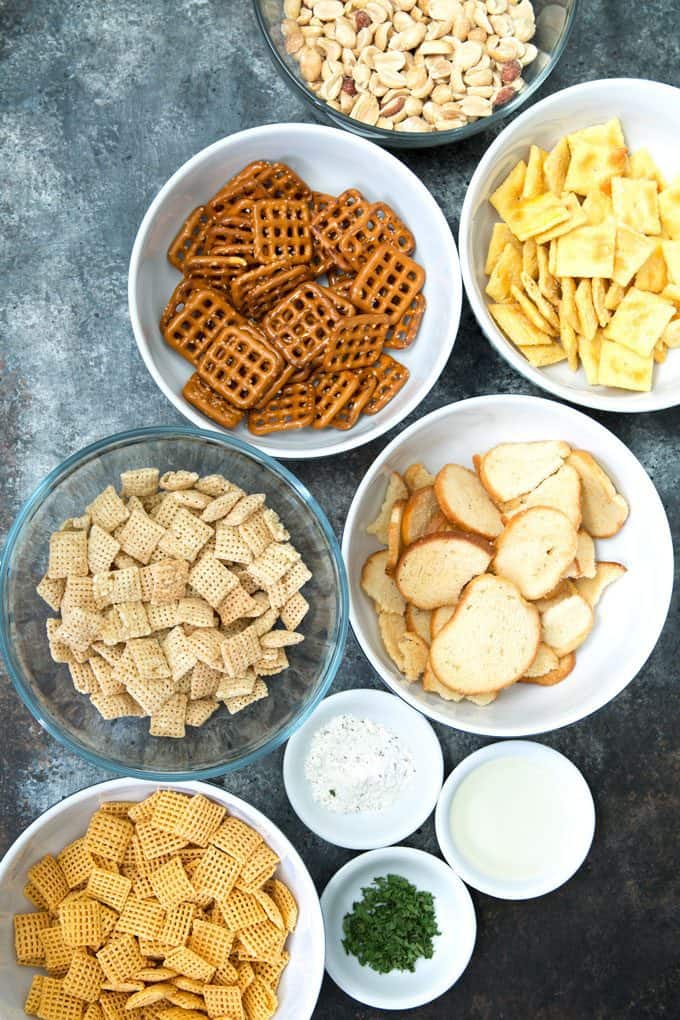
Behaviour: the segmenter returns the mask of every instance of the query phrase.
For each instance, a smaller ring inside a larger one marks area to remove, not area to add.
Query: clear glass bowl
[[[579,0],[533,0],[536,17],[536,34],[531,41],[539,50],[535,60],[524,69],[523,76],[527,86],[512,101],[501,107],[491,115],[451,131],[422,133],[393,131],[364,124],[333,109],[314,95],[300,75],[296,60],[286,52],[281,26],[283,18],[283,0],[253,0],[256,18],[277,70],[294,92],[308,104],[316,118],[332,125],[355,133],[387,147],[398,148],[428,148],[461,141],[483,131],[490,130],[506,118],[518,111],[549,76],[563,53],[576,15]]]
[[[15,688],[34,717],[52,736],[92,763],[115,772],[150,779],[199,779],[219,775],[254,761],[285,741],[313,710],[329,688],[340,663],[348,628],[348,587],[339,546],[324,512],[305,487],[287,470],[271,458],[235,438],[184,427],[159,427],[134,430],[108,437],[71,456],[47,476],[21,510],[8,535],[0,567],[0,647]],[[49,536],[66,518],[80,514],[91,500],[109,484],[117,485],[121,470],[154,465],[164,471],[182,468],[204,474],[221,473],[237,481],[245,491],[267,493],[268,504],[280,514],[313,577],[304,590],[311,607],[301,627],[306,641],[289,649],[290,668],[269,682],[270,696],[232,717],[221,707],[202,728],[188,728],[184,739],[150,737],[148,719],[103,720],[87,698],[74,690],[67,666],[50,660],[44,620],[53,613],[34,591],[46,568]]]

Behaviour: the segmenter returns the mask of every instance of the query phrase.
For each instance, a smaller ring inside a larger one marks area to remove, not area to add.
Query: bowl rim
[[[375,416],[367,433],[359,435],[353,430],[340,432],[334,442],[319,445],[311,435],[303,448],[277,447],[268,445],[266,437],[249,437],[251,445],[263,453],[280,460],[305,460],[341,454],[374,441],[391,429],[399,426],[428,396],[445,368],[458,336],[462,311],[463,289],[458,252],[454,234],[438,202],[412,169],[391,152],[379,148],[380,156],[388,165],[407,177],[412,192],[428,205],[433,215],[440,222],[444,244],[441,257],[449,266],[448,278],[451,285],[447,298],[451,328],[443,339],[434,344],[427,377],[411,394],[398,418],[393,419],[388,409]],[[144,247],[149,233],[168,194],[210,155],[237,145],[244,139],[255,139],[279,132],[293,131],[317,137],[320,152],[324,149],[323,140],[332,136],[339,138],[349,147],[356,146],[375,157],[376,146],[369,139],[325,125],[286,121],[244,129],[223,137],[200,150],[181,164],[156,193],[144,215],[136,234],[130,257],[128,272],[128,310],[135,340],[145,366],[157,386],[179,413],[199,429],[206,430],[206,419],[167,383],[153,356],[139,314],[139,281]],[[222,434],[231,434],[225,429]]]
[[[659,603],[664,607],[663,616],[653,644],[630,659],[632,664],[624,673],[630,675],[624,683],[617,682],[603,699],[595,688],[591,697],[577,710],[563,712],[559,719],[546,726],[529,721],[523,726],[495,725],[489,722],[473,724],[451,719],[444,711],[418,702],[406,688],[397,684],[373,653],[364,637],[356,602],[352,596],[353,586],[348,573],[350,597],[350,620],[355,638],[364,655],[385,686],[423,714],[453,729],[481,736],[523,738],[554,731],[581,721],[612,702],[637,676],[653,653],[667,623],[674,584],[674,551],[669,521],[661,497],[644,467],[632,451],[610,430],[595,419],[575,408],[546,398],[525,394],[504,394],[496,393],[454,401],[424,416],[399,433],[377,456],[366,471],[353,497],[347,514],[342,542],[343,557],[348,564],[352,531],[356,528],[355,518],[366,490],[378,472],[404,441],[433,422],[464,409],[476,407],[488,408],[499,401],[510,407],[530,404],[535,408],[538,421],[542,410],[550,411],[559,408],[570,416],[582,419],[597,431],[605,433],[608,440],[630,464],[631,460],[650,486],[650,496],[657,501],[660,512],[659,523],[663,522],[661,541],[666,545],[666,552],[659,567],[657,588],[661,595]]]
[[[325,120],[330,119],[345,130],[388,147],[392,144],[396,148],[430,148],[461,141],[493,128],[508,117],[514,115],[545,82],[559,62],[567,45],[575,22],[580,0],[572,0],[562,31],[549,60],[527,87],[508,103],[500,107],[488,117],[481,118],[463,127],[441,132],[432,132],[416,137],[431,139],[430,143],[422,142],[415,146],[408,143],[409,134],[365,124],[329,107],[326,103],[318,99],[291,70],[282,58],[272,39],[264,20],[258,0],[252,0],[256,21],[266,44],[269,54],[278,70],[292,87],[295,93],[308,102],[318,116]]]
[[[150,781],[198,781],[223,775],[253,763],[277,748],[302,724],[327,693],[337,673],[344,652],[349,626],[349,585],[339,542],[323,509],[304,484],[290,471],[267,454],[234,436],[183,425],[145,427],[122,431],[99,439],[67,457],[48,473],[22,505],[10,528],[0,556],[0,650],[13,685],[20,698],[36,720],[55,740],[90,763],[117,774]],[[24,681],[22,671],[16,661],[7,629],[9,608],[8,584],[12,554],[19,536],[31,513],[41,505],[49,488],[68,472],[80,465],[82,461],[114,445],[125,445],[136,440],[155,439],[176,436],[220,443],[234,448],[259,462],[291,487],[316,517],[329,547],[330,555],[339,579],[338,612],[333,652],[314,697],[294,714],[290,721],[261,746],[233,762],[192,770],[157,772],[116,762],[104,755],[83,746],[45,716],[31,686]]]
[[[91,784],[69,795],[46,809],[23,830],[10,845],[0,860],[0,885],[4,881],[18,854],[40,830],[44,824],[81,801],[94,791],[98,791],[101,795],[114,794],[130,782],[151,788],[180,788],[181,792],[190,792],[218,800],[230,808],[235,808],[260,828],[264,827],[275,831],[276,836],[287,846],[291,861],[306,887],[312,914],[311,925],[314,930],[314,947],[320,947],[315,960],[317,976],[312,979],[316,990],[315,1005],[318,1000],[325,969],[325,930],[319,895],[308,868],[292,840],[265,814],[247,801],[228,790],[198,780],[180,781],[169,779],[157,781],[136,777],[120,777]]]
[[[622,390],[619,395],[610,395],[599,391],[598,387],[583,386],[579,391],[551,378],[542,370],[531,365],[502,333],[489,314],[485,300],[478,292],[472,268],[472,229],[474,213],[475,191],[483,194],[483,182],[512,136],[531,116],[547,114],[567,96],[575,100],[586,94],[628,88],[640,89],[663,93],[667,101],[680,102],[680,88],[650,79],[620,77],[582,82],[558,91],[534,104],[504,128],[489,147],[478,164],[469,182],[461,210],[458,235],[458,246],[464,289],[478,326],[501,357],[519,373],[539,388],[573,404],[592,409],[625,413],[643,413],[671,408],[680,404],[680,386],[677,392],[664,395],[653,389],[648,393],[636,393]]]
[[[326,884],[320,896],[320,904],[324,922],[326,945],[326,972],[338,987],[353,999],[373,1008],[389,1010],[416,1008],[434,1001],[444,994],[460,980],[469,965],[476,947],[477,937],[477,915],[473,899],[467,886],[459,875],[441,856],[429,851],[400,844],[367,850],[353,857],[334,872]],[[458,899],[462,907],[461,928],[465,957],[464,963],[454,978],[449,981],[450,967],[446,972],[446,978],[440,982],[433,994],[429,992],[404,994],[398,1004],[392,999],[362,991],[363,987],[356,983],[342,981],[335,964],[335,952],[331,948],[330,923],[328,916],[333,898],[343,895],[348,884],[353,882],[355,874],[360,871],[368,864],[374,874],[396,860],[431,869],[439,873],[447,886],[447,897]]]

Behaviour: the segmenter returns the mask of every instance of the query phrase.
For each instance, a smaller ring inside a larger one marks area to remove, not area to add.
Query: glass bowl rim
[[[446,131],[417,134],[418,139],[433,138],[429,144],[424,140],[415,146],[404,142],[394,143],[395,137],[400,139],[407,138],[408,134],[364,124],[336,110],[330,110],[327,103],[318,99],[300,78],[294,75],[281,56],[265,23],[261,8],[261,0],[252,0],[256,20],[274,63],[297,94],[306,100],[322,117],[326,123],[330,120],[336,126],[380,144],[384,144],[388,148],[391,139],[394,148],[431,148],[463,140],[490,129],[519,110],[547,79],[563,55],[575,22],[580,0],[572,0],[560,36],[545,65],[531,82],[514,99],[500,107],[488,117],[482,117],[462,127]]]
[[[22,702],[41,726],[58,742],[91,764],[119,775],[154,781],[174,781],[211,779],[232,772],[258,760],[282,745],[308,717],[324,697],[337,673],[346,643],[349,624],[349,600],[348,581],[339,543],[323,509],[304,484],[289,470],[270,456],[240,439],[208,430],[179,425],[144,427],[121,431],[102,438],[69,455],[47,474],[21,506],[10,528],[0,555],[0,650],[11,681]],[[140,439],[153,439],[171,436],[205,440],[231,447],[252,458],[288,484],[316,517],[328,546],[339,582],[338,613],[334,637],[335,647],[314,696],[294,714],[290,721],[261,746],[231,762],[198,769],[161,771],[129,766],[112,760],[104,755],[83,746],[68,733],[45,716],[30,684],[25,681],[22,671],[16,661],[7,629],[10,562],[17,541],[32,512],[42,504],[50,489],[85,460],[104,450]]]

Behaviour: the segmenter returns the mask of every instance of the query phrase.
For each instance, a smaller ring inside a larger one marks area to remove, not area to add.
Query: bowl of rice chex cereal
[[[123,433],[101,440],[64,461],[42,483],[25,504],[10,531],[0,566],[0,645],[15,689],[34,716],[56,739],[98,766],[143,778],[166,779],[208,778],[247,764],[279,745],[297,728],[327,691],[337,670],[348,626],[347,585],[338,544],[322,509],[291,472],[236,438],[180,427],[156,427]]]

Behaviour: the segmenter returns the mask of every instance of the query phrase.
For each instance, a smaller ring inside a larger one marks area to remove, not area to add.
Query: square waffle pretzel
[[[209,281],[193,277],[184,277],[175,288],[161,316],[160,321],[161,332],[163,331],[175,317],[181,313],[186,303],[190,296],[200,290],[211,289]]]
[[[258,176],[267,166],[266,161],[253,161],[227,182],[224,187],[213,196],[205,206],[212,219],[218,219],[224,215],[229,215],[229,211],[244,199],[254,200],[268,198],[267,192],[258,181]]]
[[[426,308],[426,301],[422,292],[415,296],[399,321],[389,327],[385,344],[386,348],[398,350],[408,349],[415,340]]]
[[[264,435],[280,431],[288,431],[310,426],[314,420],[315,410],[315,399],[313,387],[307,383],[289,384],[263,408],[250,411],[247,425],[254,435]]]
[[[328,256],[333,258],[333,264],[349,272],[352,268],[351,263],[344,257],[339,249],[340,240],[363,215],[369,205],[360,192],[355,189],[347,189],[331,204],[320,210],[314,217],[312,221],[312,231],[319,246]]]
[[[224,327],[233,327],[243,324],[243,319],[221,295],[211,290],[203,289],[191,293],[180,312],[170,321],[163,331],[164,338],[171,347],[193,364],[197,364],[202,355]]]
[[[247,199],[243,199],[228,210],[229,215],[223,215],[217,221],[213,221],[206,230],[205,239],[205,249],[208,254],[237,256],[244,258],[249,265],[257,262],[254,256],[254,233],[253,202]]]
[[[242,274],[232,281],[230,293],[233,303],[242,313],[250,318],[258,319],[264,316],[274,305],[299,284],[310,278],[311,272],[307,265],[291,265],[287,259],[281,259],[277,261],[265,264]]]
[[[311,282],[300,285],[274,307],[263,321],[264,330],[275,346],[291,365],[301,369],[324,349],[332,332],[340,322],[340,315],[334,307],[325,289]]]
[[[368,312],[387,314],[392,323],[397,323],[408,307],[415,296],[421,291],[425,281],[425,272],[416,262],[388,244],[383,244],[377,248],[357,276],[350,291],[350,299],[354,305]]]
[[[379,201],[368,207],[364,213],[339,240],[339,250],[343,256],[358,272],[378,246],[388,243],[404,254],[409,255],[415,250],[415,240],[411,232],[389,206]]]
[[[341,371],[336,373],[324,373],[315,377],[313,381],[315,401],[313,428],[320,429],[328,426],[334,418],[348,402],[361,383],[358,375],[349,371]]]
[[[257,181],[266,193],[266,197],[294,201],[306,201],[308,204],[312,196],[312,191],[304,181],[286,164],[279,162],[273,162],[265,165],[257,174]]]
[[[254,234],[254,253],[256,262],[269,263],[283,259],[287,259],[291,265],[307,264],[311,261],[312,253],[309,206],[305,201],[289,201],[282,199],[256,201],[253,206]]]
[[[205,234],[211,218],[204,205],[193,210],[173,240],[167,252],[168,260],[180,270],[188,257],[202,252],[205,239]]]
[[[243,417],[243,412],[239,410],[222,397],[195,372],[189,379],[182,390],[182,394],[189,403],[217,423],[228,429],[234,428]]]
[[[209,286],[228,293],[231,281],[246,270],[247,266],[246,260],[239,256],[226,255],[210,253],[201,255],[193,255],[186,260],[184,270],[188,278],[197,277],[208,281]]]
[[[396,395],[407,382],[410,374],[408,369],[387,354],[383,353],[375,364],[363,371],[377,378],[377,384],[372,396],[364,409],[365,414],[373,415],[384,408]]]
[[[331,421],[331,427],[344,431],[351,429],[357,422],[373,395],[378,385],[378,379],[367,371],[359,374],[359,386],[346,404],[340,410]]]
[[[387,316],[366,314],[343,318],[337,325],[327,343],[322,364],[322,371],[327,373],[367,368],[377,361],[382,351],[389,324]]]
[[[252,326],[227,326],[202,358],[198,369],[200,377],[220,395],[241,409],[247,409],[254,406],[283,369],[283,359]]]

